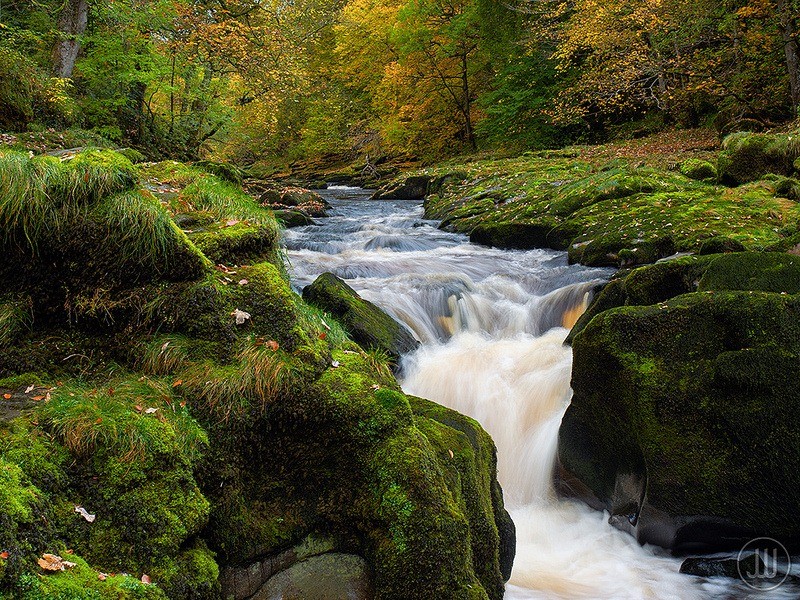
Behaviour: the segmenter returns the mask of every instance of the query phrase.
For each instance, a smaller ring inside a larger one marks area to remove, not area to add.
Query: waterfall
[[[404,391],[438,402],[476,419],[490,433],[497,446],[499,476],[507,506],[517,527],[517,549],[513,573],[506,592],[507,600],[536,599],[639,599],[688,600],[704,598],[756,597],[731,593],[734,584],[679,575],[680,560],[641,546],[629,535],[609,526],[608,516],[577,502],[556,498],[552,481],[560,422],[570,401],[571,349],[563,344],[568,330],[586,308],[595,286],[610,276],[610,271],[567,264],[565,253],[541,250],[505,251],[471,245],[465,236],[439,231],[436,223],[424,220],[419,202],[367,201],[367,196],[351,188],[337,188],[326,192],[335,209],[322,226],[289,230],[285,237],[295,287],[299,289],[327,270],[341,276],[365,298],[377,304],[409,329],[423,343],[417,352],[404,358]]]

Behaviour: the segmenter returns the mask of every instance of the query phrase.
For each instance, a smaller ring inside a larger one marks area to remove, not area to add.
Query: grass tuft
[[[113,380],[101,389],[78,383],[71,383],[51,390],[51,399],[40,407],[38,417],[43,426],[51,431],[72,454],[85,458],[102,448],[126,461],[142,460],[148,453],[166,453],[177,447],[186,456],[196,458],[207,444],[207,435],[177,402],[170,382],[143,378]],[[147,409],[158,409],[148,414]]]

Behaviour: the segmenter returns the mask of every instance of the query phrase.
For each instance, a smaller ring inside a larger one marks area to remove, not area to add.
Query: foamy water
[[[498,448],[498,474],[507,506],[517,527],[517,551],[506,599],[641,599],[690,600],[704,598],[796,598],[788,589],[770,594],[753,592],[729,579],[708,580],[679,574],[680,561],[654,548],[641,547],[631,536],[608,525],[608,516],[580,503],[558,499],[551,484],[560,422],[570,400],[571,349],[563,344],[568,329],[584,309],[594,287],[610,275],[610,271],[567,265],[566,254],[549,251],[504,251],[471,245],[464,236],[438,231],[436,222],[424,221],[420,202],[369,201],[359,189],[339,187],[324,192],[334,206],[331,218],[321,220],[322,226],[289,230],[285,238],[296,288],[302,287],[327,270],[343,278],[365,298],[381,306],[423,342],[418,352],[404,358],[403,390],[438,402],[474,418],[490,433]]]

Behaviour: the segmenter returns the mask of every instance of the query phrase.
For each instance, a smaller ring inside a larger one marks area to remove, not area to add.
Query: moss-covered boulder
[[[768,174],[789,175],[793,170],[793,163],[800,155],[800,136],[785,134],[754,134],[741,132],[729,135],[723,141],[723,150],[719,155],[717,168],[719,180],[726,185],[738,185],[757,180]]]
[[[638,269],[609,283],[574,331],[573,401],[564,418],[560,433],[560,463],[578,481],[567,482],[611,511],[613,522],[633,532],[641,541],[659,544],[679,551],[733,548],[755,535],[767,535],[790,543],[800,536],[793,514],[800,508],[800,481],[793,466],[800,457],[799,393],[795,383],[800,375],[800,259],[792,255],[743,253],[692,258]]]
[[[396,361],[403,355],[414,350],[419,345],[410,332],[372,303],[362,299],[354,290],[341,279],[330,273],[324,273],[303,290],[303,298],[311,304],[334,315],[342,324],[355,341],[366,347],[384,351]]]
[[[690,158],[681,163],[680,168],[680,172],[691,179],[702,181],[714,181],[717,177],[717,169],[713,164],[705,160]]]
[[[308,539],[325,539],[327,553],[361,557],[377,598],[407,598],[411,588],[417,597],[501,599],[511,560],[513,526],[503,508],[491,440],[476,423],[422,401],[412,401],[402,393],[381,352],[367,352],[351,341],[337,322],[293,293],[279,255],[275,216],[236,186],[198,168],[172,162],[137,167],[115,152],[88,151],[65,161],[0,153],[0,272],[6,280],[0,307],[0,596],[30,600],[83,598],[213,600],[229,596],[224,573],[271,563]],[[379,341],[397,343],[401,326],[348,293],[343,296],[348,309],[381,325]],[[65,570],[47,576],[37,562],[46,553],[66,559]]]

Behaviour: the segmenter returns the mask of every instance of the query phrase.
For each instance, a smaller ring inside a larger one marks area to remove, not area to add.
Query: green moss
[[[740,253],[717,257],[709,266],[700,280],[698,287],[698,291],[719,290],[750,290],[794,294],[800,293],[800,257],[779,253]]]
[[[415,348],[417,343],[408,331],[373,304],[360,298],[357,293],[342,280],[330,273],[324,273],[303,290],[303,299],[311,304],[334,315],[353,338],[357,342],[365,347],[383,350],[396,360],[403,354]]]
[[[230,183],[237,185],[241,185],[243,180],[244,175],[243,171],[236,166],[230,163],[225,163],[203,160],[205,161],[199,161],[194,165]]]
[[[128,575],[103,575],[102,579],[98,570],[93,569],[79,556],[70,555],[66,558],[76,565],[62,572],[43,575],[33,574],[24,575],[20,580],[17,592],[13,597],[22,600],[99,600],[112,598],[116,600],[160,600],[168,598],[157,585],[145,585],[135,577]]]
[[[723,142],[723,150],[720,154],[717,168],[720,181],[727,185],[738,185],[757,180],[767,174],[789,175],[793,168],[793,163],[800,155],[800,145],[796,136],[781,134],[759,134],[738,133],[728,136]]]
[[[147,158],[142,152],[133,148],[123,148],[116,151],[129,160],[133,165],[140,163],[146,162]]]
[[[199,249],[216,264],[238,265],[268,260],[274,263],[278,261],[277,247],[278,241],[278,232],[276,227],[264,226],[252,226],[242,223],[238,223],[231,226],[195,234],[192,239]]]
[[[680,168],[680,172],[687,177],[691,179],[703,181],[713,181],[717,179],[717,171],[715,166],[708,161],[699,159],[690,158],[681,163]]]

